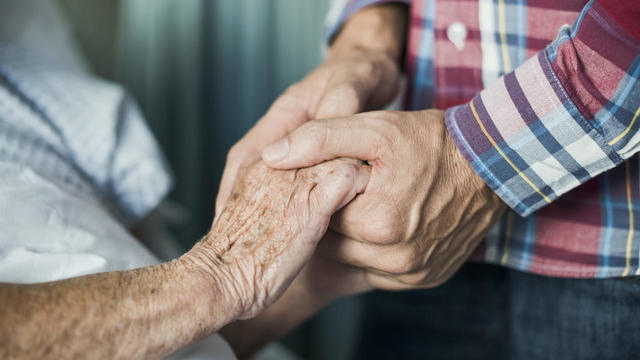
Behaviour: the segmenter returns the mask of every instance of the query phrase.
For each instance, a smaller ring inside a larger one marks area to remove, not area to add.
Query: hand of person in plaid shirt
[[[365,160],[372,166],[371,180],[366,190],[333,219],[332,227],[335,231],[326,236],[320,244],[322,251],[333,254],[341,261],[371,270],[367,275],[367,281],[376,288],[395,289],[436,286],[447,280],[466,260],[482,238],[503,213],[506,206],[474,171],[464,159],[449,136],[445,127],[443,112],[438,109],[412,112],[377,111],[348,117],[309,121],[280,142],[264,149],[263,158],[268,165],[282,169],[306,167],[337,157],[350,157]]]
[[[312,119],[351,115],[363,111],[379,108],[389,103],[396,94],[399,84],[399,60],[402,51],[406,28],[406,7],[397,5],[388,5],[364,10],[355,16],[341,32],[340,39],[335,41],[331,48],[326,62],[299,82],[288,88],[274,103],[265,115],[256,124],[229,152],[216,202],[216,214],[220,214],[233,186],[239,168],[246,159],[258,154],[267,145],[282,138],[304,123]]]
[[[516,213],[527,216],[555,200],[563,194],[634,155],[639,150],[637,81],[638,75],[638,3],[631,1],[591,1],[586,4],[572,27],[560,23],[557,38],[542,50],[488,85],[470,101],[447,97],[449,93],[462,95],[465,82],[455,82],[469,73],[462,66],[446,69],[439,68],[441,86],[436,88],[436,102],[448,111],[422,110],[418,112],[373,112],[350,117],[308,122],[283,140],[265,149],[263,159],[272,167],[285,169],[309,166],[336,157],[353,157],[369,162],[374,169],[367,190],[333,220],[333,231],[319,246],[344,262],[370,270],[368,281],[377,287],[398,289],[435,286],[445,281],[460,266],[508,205]],[[515,255],[509,259],[507,244],[502,247],[501,263],[533,271],[574,276],[593,276],[593,264],[598,265],[597,244],[590,251],[582,232],[571,234],[572,223],[564,222],[561,235],[547,245],[547,249],[562,249],[555,258],[549,256],[542,241],[512,251]],[[429,88],[420,88],[431,79],[411,65],[430,63],[414,35],[408,46],[408,65],[410,77],[408,98],[414,101],[420,96],[431,96]],[[618,251],[626,261],[612,272],[624,276],[633,272],[633,205],[628,199],[629,215],[616,217],[621,224],[631,224],[629,234],[616,239]],[[348,1],[339,24],[350,24],[343,21],[372,3],[371,1]],[[414,16],[411,31],[431,31],[433,23]],[[574,253],[591,255],[589,259],[576,267]],[[411,1],[412,11],[421,11],[425,2]],[[631,185],[627,179],[627,199],[631,198]],[[491,261],[498,252],[494,251],[484,258]],[[559,229],[545,228],[546,233]],[[558,267],[558,258],[565,262]]]

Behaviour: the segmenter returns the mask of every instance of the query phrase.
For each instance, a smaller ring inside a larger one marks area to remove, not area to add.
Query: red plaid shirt
[[[405,102],[407,109],[441,108],[447,110],[445,117],[449,132],[459,149],[483,180],[511,207],[475,252],[474,258],[525,271],[551,276],[596,278],[640,275],[640,158],[635,155],[640,147],[640,2],[636,0],[416,0],[412,1],[366,0],[338,0],[337,18],[330,20],[329,40],[349,17],[364,6],[392,2],[407,3],[411,8],[406,67],[408,86]]]

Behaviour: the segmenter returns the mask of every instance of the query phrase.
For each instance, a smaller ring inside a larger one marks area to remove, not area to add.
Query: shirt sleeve
[[[391,3],[396,3],[409,5],[412,0],[333,0],[329,11],[326,18],[325,31],[325,39],[327,44],[330,44],[344,24],[353,14],[364,8],[369,6],[386,4]]]
[[[584,182],[613,167],[635,154],[640,148],[640,107],[640,24],[640,2],[636,0],[592,1],[583,10],[573,25],[563,27],[553,42],[514,71],[505,75],[484,90],[467,104],[448,109],[445,114],[445,121],[450,135],[461,152],[480,176],[511,208],[522,216],[527,216]]]

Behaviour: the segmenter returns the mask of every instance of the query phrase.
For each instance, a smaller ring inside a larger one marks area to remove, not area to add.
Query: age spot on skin
[[[256,241],[246,241],[242,242],[242,247],[246,249],[251,248],[254,246],[255,242]]]

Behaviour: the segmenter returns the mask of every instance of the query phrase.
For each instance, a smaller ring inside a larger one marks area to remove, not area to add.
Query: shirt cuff
[[[330,44],[344,24],[353,14],[364,8],[369,6],[386,4],[391,3],[397,3],[409,5],[412,0],[339,0],[334,2],[327,15],[325,27],[325,38],[326,44]]]
[[[474,98],[470,103],[448,109],[445,114],[445,122],[450,135],[458,148],[477,173],[503,201],[521,216],[526,216],[556,199],[561,195],[600,173],[613,167],[622,162],[622,158],[576,107],[556,76],[544,51],[526,62],[514,71],[500,78]]]

